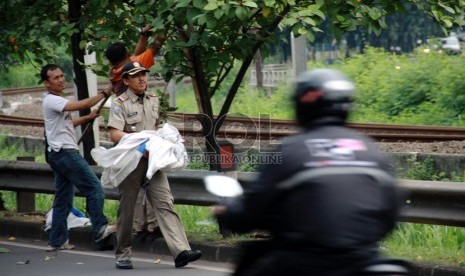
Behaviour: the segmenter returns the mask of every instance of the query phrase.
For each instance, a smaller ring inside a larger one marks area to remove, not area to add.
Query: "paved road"
[[[163,256],[157,256],[146,254],[139,254],[133,259],[134,269],[130,270],[117,270],[114,265],[114,258],[113,251],[88,251],[80,249],[60,251],[57,253],[45,252],[45,244],[38,244],[37,242],[17,241],[0,241],[0,275],[5,276],[15,276],[48,275],[46,276],[63,275],[71,276],[78,275],[94,276],[119,275],[128,275],[135,276],[139,275],[176,276],[224,276],[229,275],[231,271],[228,265],[210,262],[206,262],[198,261],[180,269],[175,269],[173,262],[171,257]]]

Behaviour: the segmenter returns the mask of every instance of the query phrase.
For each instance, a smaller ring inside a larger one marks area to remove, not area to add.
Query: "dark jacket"
[[[314,124],[303,133],[283,140],[276,153],[282,153],[282,164],[266,164],[262,169],[257,180],[245,195],[228,206],[226,213],[218,217],[219,223],[231,230],[239,232],[247,232],[257,229],[268,230],[273,238],[273,250],[268,255],[282,253],[274,264],[285,262],[282,251],[286,257],[294,253],[300,258],[293,258],[292,267],[296,267],[295,260],[302,258],[302,266],[308,266],[307,273],[312,270],[311,259],[317,264],[325,263],[323,270],[343,265],[345,259],[348,263],[365,261],[377,255],[377,242],[384,238],[393,228],[398,215],[399,195],[389,164],[384,155],[377,150],[372,140],[351,130],[339,121],[326,120]]]

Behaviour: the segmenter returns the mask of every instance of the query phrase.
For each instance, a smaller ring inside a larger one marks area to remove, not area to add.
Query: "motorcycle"
[[[358,266],[355,273],[351,274],[353,276],[376,276],[387,275],[392,276],[413,275],[411,265],[406,261],[399,259],[381,257]],[[242,195],[244,191],[241,185],[237,180],[230,177],[219,175],[211,175],[205,177],[204,180],[205,187],[208,192],[221,198],[231,199],[238,196]],[[269,252],[271,245],[261,241],[253,242],[246,242],[241,245],[242,255],[237,265],[236,270],[234,275],[241,275],[241,271],[249,265],[253,263],[256,258],[260,257],[262,253]]]

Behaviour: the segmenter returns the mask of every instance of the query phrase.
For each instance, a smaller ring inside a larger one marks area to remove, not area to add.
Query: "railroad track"
[[[400,125],[378,124],[367,124],[353,123],[348,125],[355,130],[371,137],[377,141],[382,142],[426,142],[449,141],[456,141],[465,140],[465,128],[434,126],[416,126]],[[222,127],[218,132],[218,137],[231,139],[254,140],[260,139],[262,141],[278,140],[282,138],[296,133],[298,129],[295,123],[291,120],[280,120],[270,119],[268,115],[263,115],[259,118],[254,118],[243,116],[231,116],[227,117]],[[179,113],[169,113],[169,121],[178,128],[184,137],[203,137],[202,127],[197,119],[195,114]],[[42,119],[0,115],[0,125],[4,124],[43,127],[43,121]],[[44,86],[35,86],[2,90],[2,95],[7,96],[39,92],[44,92]],[[149,81],[149,86],[165,86],[164,82],[153,79]],[[74,84],[68,84],[65,92],[72,94],[74,90]],[[102,82],[98,84],[98,89],[105,89],[109,83]],[[104,131],[105,127],[101,124],[100,129]],[[186,78],[183,82],[188,82],[191,80]]]
[[[6,124],[7,125],[20,125],[38,127],[43,127],[44,123],[43,119],[24,117],[12,116],[0,114],[0,125]]]
[[[32,93],[44,93],[46,89],[43,85],[42,86],[38,86],[26,87],[6,89],[2,89],[1,92],[3,96],[11,96]],[[151,78],[148,82],[148,88],[155,87],[162,87],[166,85],[164,81]],[[74,94],[74,83],[66,83],[65,94]],[[109,82],[100,82],[96,85],[98,90],[105,90],[108,86]],[[190,78],[185,78],[183,83],[190,83]]]
[[[348,126],[359,132],[365,134],[380,142],[431,142],[461,140],[465,140],[465,128],[433,126],[415,126],[399,125],[377,124],[365,124],[353,123]],[[255,140],[267,141],[278,140],[287,136],[297,133],[298,129],[295,123],[290,120],[273,120],[267,117],[258,118],[240,117],[227,117],[223,125],[218,132],[218,137],[230,139]],[[184,137],[203,137],[202,128],[200,124],[197,120],[195,114],[175,113],[169,113],[169,122],[176,126]],[[2,115],[0,114],[0,124],[19,125],[38,127],[43,127],[43,119]],[[100,127],[103,132],[105,128],[102,124]]]

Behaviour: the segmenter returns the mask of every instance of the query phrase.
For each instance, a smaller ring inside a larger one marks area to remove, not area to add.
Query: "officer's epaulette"
[[[127,93],[125,93],[121,94],[121,95],[117,97],[117,99],[119,102],[123,102],[129,99],[129,95],[128,97]]]
[[[152,94],[148,93],[147,96],[152,97],[158,97],[154,94]]]

